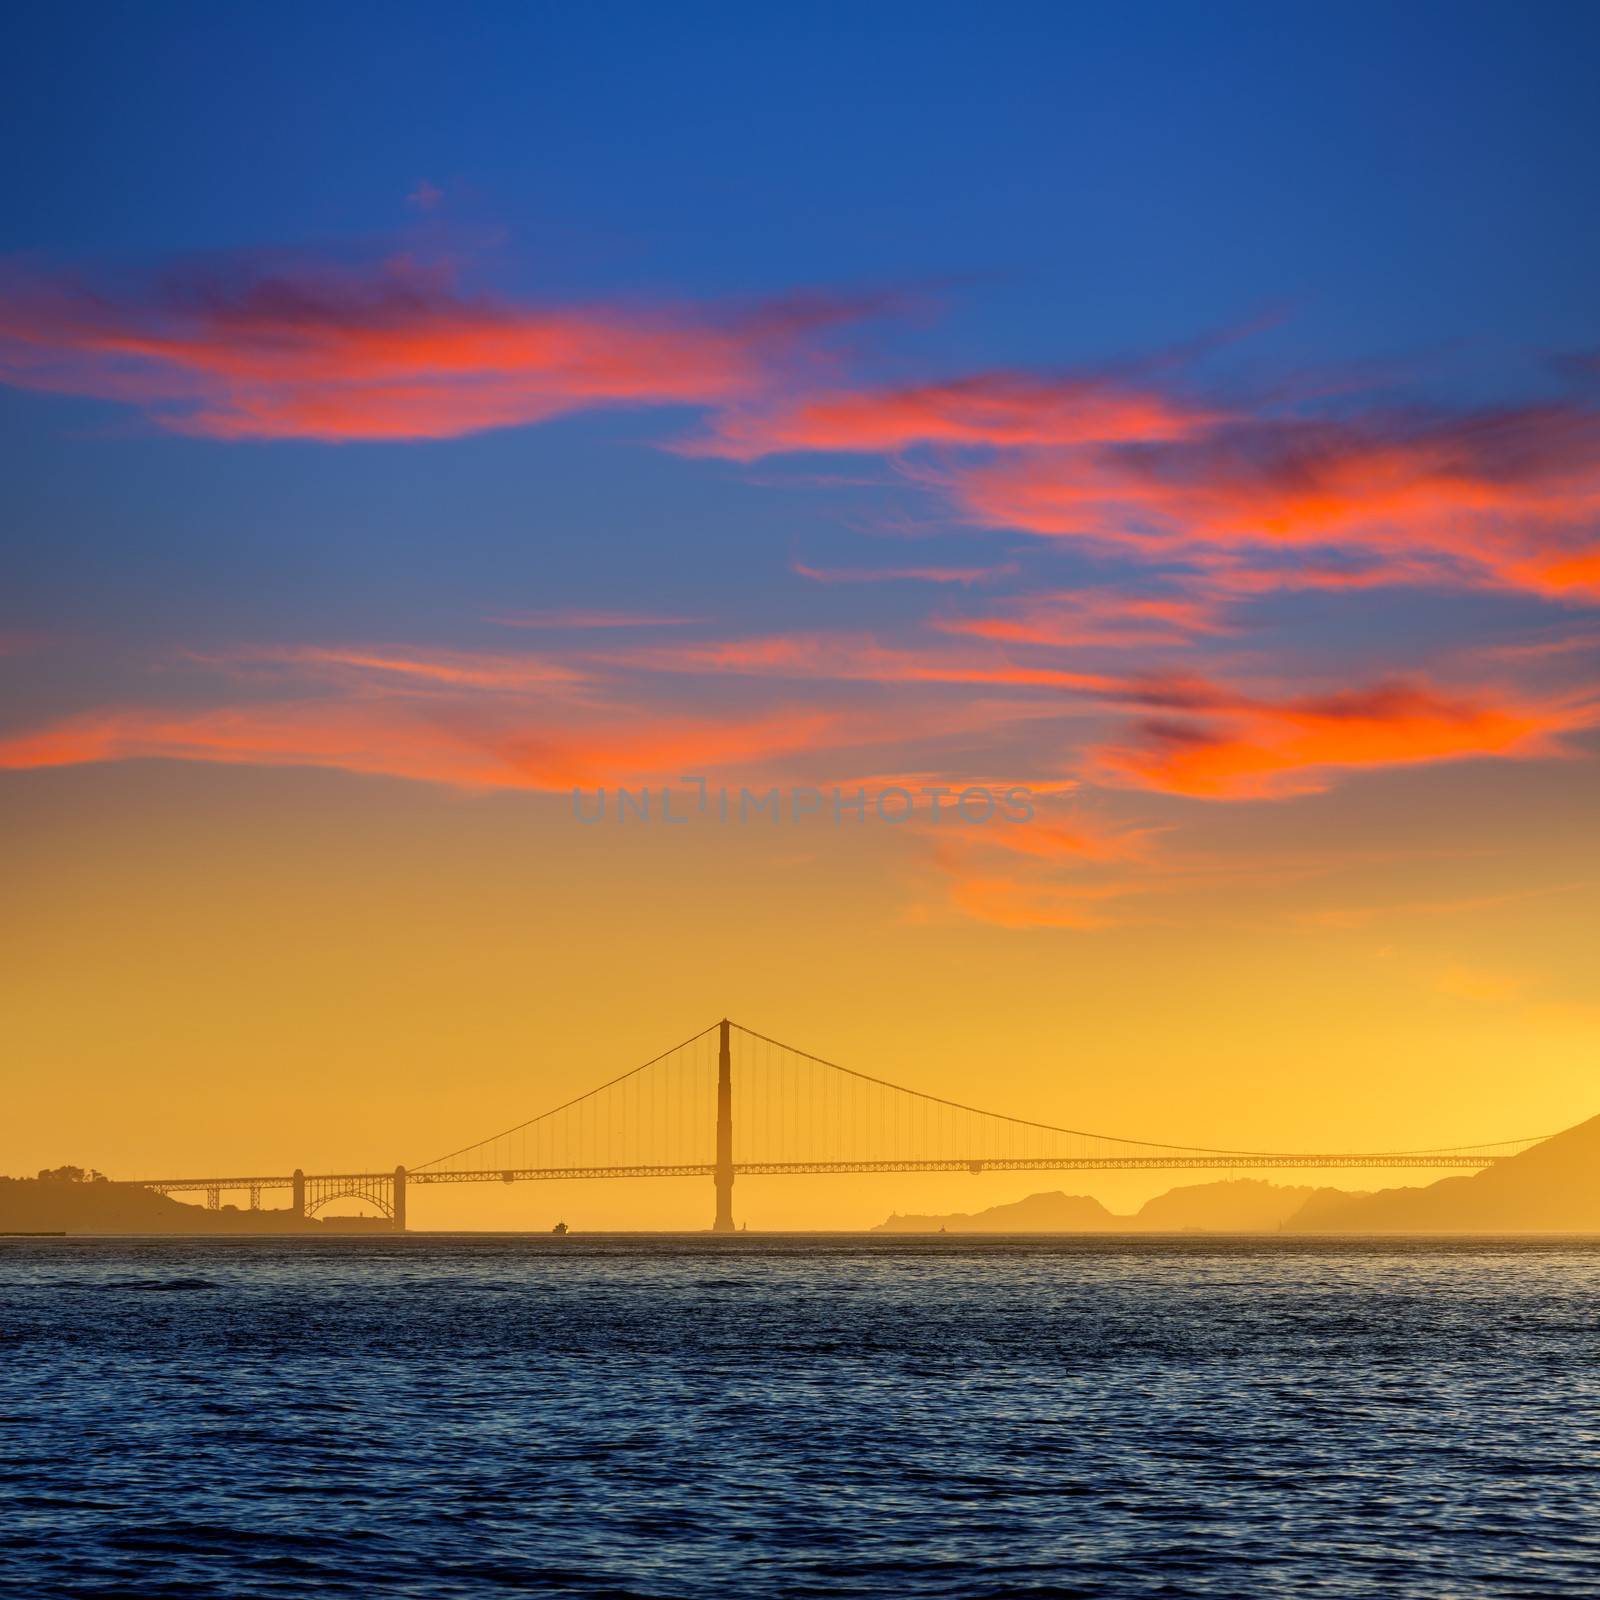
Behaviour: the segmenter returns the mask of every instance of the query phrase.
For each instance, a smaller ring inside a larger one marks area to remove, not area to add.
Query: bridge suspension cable
[[[734,1177],[777,1174],[1013,1170],[1344,1170],[1364,1168],[1472,1169],[1486,1167],[1537,1141],[1534,1137],[1421,1149],[1370,1151],[1270,1151],[1186,1145],[1097,1133],[989,1110],[906,1086],[817,1055],[724,1019],[639,1064],[531,1118],[413,1167],[380,1174],[306,1174],[141,1180],[144,1186],[167,1191],[203,1191],[213,1206],[222,1190],[247,1189],[254,1208],[263,1189],[290,1188],[295,1213],[304,1217],[332,1199],[357,1197],[377,1206],[404,1228],[406,1185],[565,1178],[712,1177],[716,1194],[716,1228],[731,1229]]]
[[[460,1171],[522,1171],[542,1167],[647,1164],[645,1142],[664,1135],[682,1151],[686,1136],[693,1137],[700,1160],[710,1159],[699,1147],[709,1145],[708,1118],[693,1121],[684,1102],[696,1097],[698,1059],[686,1060],[716,1032],[720,1024],[713,1023],[667,1050],[540,1114],[409,1169],[413,1178],[422,1183]],[[663,1081],[641,1082],[644,1074],[654,1068],[663,1069]]]
[[[875,1087],[992,1122],[1109,1145],[1184,1155],[1266,1159],[1287,1162],[1302,1158],[1315,1163],[1327,1160],[1323,1153],[1273,1151],[1198,1146],[1090,1132],[980,1108],[898,1084],[789,1045],[740,1024],[732,1025],[738,1032],[773,1049]],[[1487,1141],[1481,1144],[1365,1152],[1370,1159],[1448,1155],[1507,1150],[1535,1143],[1549,1135]]]
[[[554,1118],[600,1096],[648,1070],[672,1059],[713,1034],[718,1026],[716,1021],[671,1048],[623,1072],[566,1101],[501,1131],[445,1153],[410,1169],[412,1174],[421,1174],[450,1162],[461,1163],[464,1158],[483,1154],[511,1139],[526,1138],[528,1131],[544,1123],[554,1122]]]
[[[980,1169],[986,1167],[1090,1169],[1123,1167],[1241,1169],[1261,1167],[1480,1166],[1535,1141],[1521,1138],[1474,1145],[1355,1152],[1283,1151],[1190,1145],[1105,1134],[996,1111],[918,1090],[805,1051],[743,1025],[723,1021],[701,1030],[669,1049],[538,1115],[409,1169],[415,1183],[590,1175],[684,1175],[710,1173],[721,1161],[718,1048],[729,1051],[728,1163],[732,1171],[751,1173]]]

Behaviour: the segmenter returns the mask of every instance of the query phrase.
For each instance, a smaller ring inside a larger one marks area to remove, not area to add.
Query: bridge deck
[[[736,1176],[917,1172],[1052,1171],[1119,1171],[1366,1170],[1381,1169],[1480,1170],[1506,1158],[1469,1152],[1417,1154],[1330,1153],[1089,1157],[939,1157],[881,1160],[734,1162]],[[407,1171],[407,1184],[464,1184],[555,1180],[702,1177],[714,1176],[715,1164],[705,1162],[685,1164],[541,1167]],[[293,1188],[293,1174],[133,1180],[134,1185],[162,1192]],[[305,1183],[370,1183],[394,1178],[390,1172],[304,1174]]]
[[[254,1211],[265,1192],[289,1190],[293,1212],[307,1218],[334,1201],[370,1203],[403,1230],[410,1186],[604,1179],[711,1178],[715,1197],[713,1231],[732,1231],[732,1190],[737,1177],[964,1172],[1201,1172],[1214,1173],[1406,1170],[1456,1173],[1486,1169],[1539,1141],[1527,1138],[1432,1148],[1382,1151],[1230,1150],[1126,1138],[991,1111],[918,1090],[811,1054],[723,1018],[677,1045],[532,1118],[418,1165],[382,1171],[200,1176],[138,1180],[139,1186],[165,1193],[201,1192],[210,1209],[219,1209],[223,1192],[247,1192]],[[745,1119],[736,1138],[734,1106],[736,1080]],[[880,1158],[825,1152],[898,1151]],[[742,1066],[733,1069],[736,1041]]]

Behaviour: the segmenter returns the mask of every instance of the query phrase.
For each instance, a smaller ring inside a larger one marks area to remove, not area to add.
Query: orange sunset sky
[[[19,106],[37,150],[0,240],[0,454],[6,507],[0,625],[5,1173],[75,1162],[122,1177],[412,1166],[568,1098],[725,1015],[849,1066],[979,1106],[1127,1137],[1239,1149],[1402,1149],[1549,1133],[1600,1112],[1594,937],[1600,700],[1600,368],[1593,224],[1575,216],[1587,86],[1552,56],[1537,107],[1505,88],[1482,41],[1394,40],[1430,64],[1404,88],[1337,44],[1332,16],[1287,40],[1251,35],[1197,76],[1177,36],[1113,48],[1087,17],[1034,63],[1017,38],[944,55],[937,73],[796,26],[759,82],[705,55],[683,76],[652,26],[560,73],[567,22],[526,20],[503,54],[457,40],[447,82],[406,52],[362,68],[357,130],[332,53],[304,66],[290,118],[271,63],[242,77],[232,117],[173,62],[135,94],[102,40],[65,97]],[[571,791],[686,784],[1034,790],[1032,820],[907,819],[579,823]],[[994,1174],[741,1179],[736,1210],[752,1227],[869,1226],[891,1211],[970,1209],[1056,1186],[1129,1207],[1181,1177]],[[418,1190],[413,1227],[706,1226],[707,1182]],[[1329,97],[1315,129],[1296,114],[1304,93]]]

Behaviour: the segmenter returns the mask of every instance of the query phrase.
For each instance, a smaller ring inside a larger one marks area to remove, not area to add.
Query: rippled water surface
[[[402,1237],[310,1240],[0,1240],[0,1593],[22,1596],[470,1596],[500,1594],[1018,1596],[1600,1596],[1600,1243],[796,1238]]]

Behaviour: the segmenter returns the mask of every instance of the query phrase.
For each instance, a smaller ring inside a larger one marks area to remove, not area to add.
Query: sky
[[[11,182],[0,226],[0,977],[10,1061],[0,1172],[76,1162],[118,1175],[412,1165],[565,1099],[723,1016],[929,1092],[1071,1126],[1227,1148],[1405,1148],[1551,1132],[1600,1110],[1593,947],[1600,700],[1600,212],[1594,203],[1593,7],[1546,5],[713,7],[35,7],[4,22],[0,114]],[[1173,1181],[960,1175],[748,1180],[738,1202],[751,1226],[863,1226],[894,1210],[969,1209],[1059,1184],[1127,1205]],[[413,1226],[704,1225],[704,1183],[426,1192]],[[660,789],[693,808],[690,780],[825,797],[816,816],[664,825]],[[928,789],[1029,788],[1030,821],[934,814]],[[572,796],[652,788],[657,821],[581,823]],[[906,820],[832,818],[832,791],[911,794]]]

